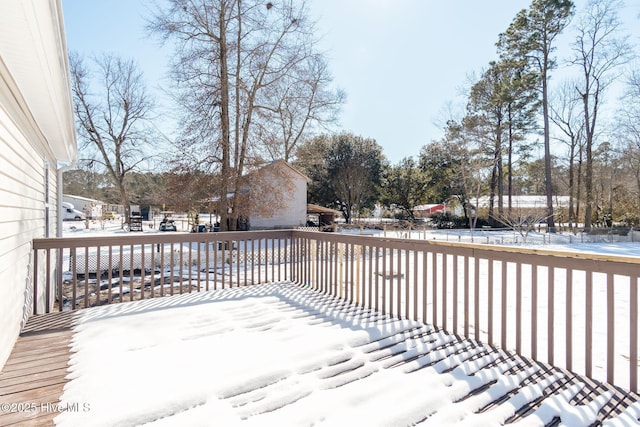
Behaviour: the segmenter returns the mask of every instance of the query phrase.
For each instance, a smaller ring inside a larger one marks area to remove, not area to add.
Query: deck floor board
[[[53,420],[60,409],[58,405],[65,384],[70,353],[69,346],[72,334],[70,312],[34,316],[30,319],[17,340],[10,356],[0,374],[0,402],[7,407],[0,411],[0,426],[47,426],[54,425]]]

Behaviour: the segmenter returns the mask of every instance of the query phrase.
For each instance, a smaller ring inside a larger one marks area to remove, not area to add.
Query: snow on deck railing
[[[69,310],[96,305],[184,293],[288,280],[361,306],[396,317],[418,320],[457,334],[626,388],[637,391],[638,339],[638,280],[640,276],[640,260],[636,258],[572,253],[523,248],[290,230],[251,232],[147,234],[85,238],[34,239],[34,295],[43,294],[41,303],[46,309]]]

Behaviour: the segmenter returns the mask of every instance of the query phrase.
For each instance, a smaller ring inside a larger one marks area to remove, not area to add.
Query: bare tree
[[[580,113],[581,102],[575,91],[575,83],[570,81],[565,81],[550,104],[550,118],[565,137],[560,139],[568,146],[568,174],[569,206],[568,217],[571,229],[576,227],[580,210],[581,180],[582,174],[584,130],[584,121]]]
[[[345,99],[345,94],[340,90],[332,90],[329,86],[331,82],[326,62],[321,55],[312,55],[292,71],[291,75],[285,76],[276,83],[265,88],[266,96],[270,103],[257,106],[260,120],[256,123],[258,130],[257,140],[261,141],[271,160],[283,159],[288,162],[292,159],[296,149],[305,137],[309,137],[314,130],[336,122],[338,113]]]
[[[504,214],[498,214],[495,219],[507,227],[518,233],[523,238],[523,243],[527,243],[528,236],[538,225],[546,220],[546,214],[541,212],[539,209],[528,209],[517,207]]]
[[[126,178],[145,158],[151,148],[152,134],[148,125],[154,101],[147,92],[142,73],[138,69],[134,61],[127,61],[112,55],[106,55],[94,61],[98,69],[95,80],[80,56],[72,54],[70,58],[70,64],[75,113],[79,137],[83,142],[87,153],[96,153],[92,160],[103,165],[119,196],[120,202],[124,207],[126,218],[130,216],[130,196],[127,189]]]
[[[476,228],[480,198],[485,194],[487,189],[486,184],[493,168],[493,161],[485,155],[485,150],[484,143],[486,140],[483,127],[479,127],[474,117],[468,116],[463,119],[462,124],[461,132],[459,136],[459,144],[454,144],[451,149],[459,151],[457,155],[461,160],[459,172],[463,187],[469,199],[466,205],[467,215],[469,219],[469,225],[471,230]]]
[[[487,193],[489,177],[493,170],[493,153],[489,157],[485,146],[486,138],[484,125],[479,123],[476,116],[467,116],[459,123],[454,120],[448,122],[443,141],[447,149],[445,154],[449,157],[448,163],[454,166],[460,193],[456,195],[464,207],[465,216],[468,220],[470,229],[474,229],[477,223],[479,198]]]
[[[581,98],[583,105],[585,140],[585,217],[584,226],[586,230],[590,229],[592,222],[592,214],[594,206],[593,183],[593,154],[598,114],[603,102],[603,94],[610,84],[620,73],[616,71],[620,66],[628,61],[631,49],[627,42],[627,38],[619,36],[620,21],[618,17],[618,11],[621,5],[620,0],[589,0],[586,11],[580,18],[578,25],[578,35],[573,46],[575,56],[573,63],[581,69],[582,79],[580,86],[575,87]]]
[[[623,177],[622,159],[620,150],[611,142],[605,140],[594,152],[594,158],[593,173],[595,184],[593,190],[593,196],[595,209],[594,216],[594,223],[600,226],[611,227],[616,216],[615,208],[616,194],[625,192],[625,183]]]
[[[626,89],[623,98],[624,104],[624,108],[620,108],[616,115],[617,119],[616,123],[617,137],[622,146],[623,157],[625,164],[634,180],[635,188],[630,194],[634,194],[635,198],[632,210],[637,213],[640,209],[640,68],[636,68],[631,71],[626,84]]]
[[[165,40],[173,40],[176,47],[172,70],[178,101],[185,111],[183,145],[208,160],[201,164],[219,175],[218,196],[222,229],[235,229],[240,209],[238,195],[245,168],[261,158],[264,148],[263,136],[273,145],[275,138],[263,122],[270,119],[268,112],[283,113],[281,121],[288,128],[285,155],[298,143],[312,115],[319,112],[313,100],[289,102],[286,95],[288,89],[293,96],[317,96],[327,80],[326,69],[319,68],[320,73],[311,74],[305,82],[319,85],[314,91],[304,93],[296,84],[313,63],[316,56],[313,23],[309,21],[305,2],[265,2],[254,0],[169,0],[156,10],[148,28]],[[286,118],[289,106],[294,109],[295,118]],[[306,110],[292,105],[307,106]]]

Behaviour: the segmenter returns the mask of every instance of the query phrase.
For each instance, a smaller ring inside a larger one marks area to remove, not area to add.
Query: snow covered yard
[[[610,396],[608,391],[581,408],[570,403],[584,385],[567,379],[561,371],[547,372],[540,365],[524,364],[519,360],[409,320],[395,320],[289,283],[242,287],[91,308],[80,311],[74,331],[68,383],[61,398],[62,404],[89,410],[63,412],[54,421],[60,426],[152,425],[156,426],[237,425],[405,425],[421,423],[428,425],[501,425],[522,408],[529,408],[529,415],[519,420],[521,425],[545,425],[558,415],[566,426],[591,425]],[[640,407],[633,405],[627,414],[606,425],[632,425],[637,422]]]

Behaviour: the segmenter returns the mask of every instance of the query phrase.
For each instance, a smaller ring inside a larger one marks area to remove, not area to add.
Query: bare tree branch
[[[97,150],[98,154],[96,160],[103,165],[117,190],[120,198],[120,203],[124,206],[127,217],[129,216],[129,197],[124,178],[149,157],[147,153],[151,150],[152,139],[148,123],[150,111],[153,107],[153,101],[146,89],[140,72],[133,61],[126,61],[111,55],[106,55],[93,61],[98,69],[99,80],[94,80],[82,58],[72,54],[70,60],[75,114],[78,126],[78,133],[86,152]],[[92,87],[98,90],[96,94],[91,92]]]

